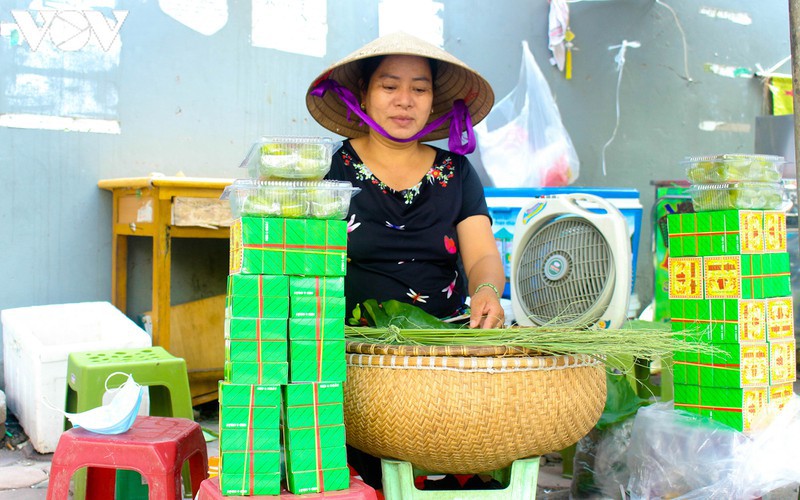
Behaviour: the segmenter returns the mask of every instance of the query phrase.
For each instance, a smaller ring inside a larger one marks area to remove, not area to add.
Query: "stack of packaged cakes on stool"
[[[669,249],[669,293],[673,332],[686,341],[712,344],[715,348],[711,354],[688,350],[674,353],[674,408],[706,416],[746,433],[756,430],[754,426],[766,410],[779,411],[792,396],[796,375],[795,344],[789,256],[787,251],[786,223],[780,179],[783,158],[757,155],[719,155],[685,160],[695,212],[668,215]]]
[[[347,182],[323,180],[338,144],[327,138],[301,137],[270,137],[257,142],[241,166],[248,168],[249,178],[236,180],[222,195],[230,199],[234,219],[230,234],[230,270],[226,302],[225,336],[226,342],[225,378],[220,383],[220,487],[223,495],[278,495],[283,485],[294,495],[348,489],[349,471],[346,463],[342,384],[346,374],[344,328],[345,315],[344,278],[346,269],[347,215],[351,196],[359,190]]]

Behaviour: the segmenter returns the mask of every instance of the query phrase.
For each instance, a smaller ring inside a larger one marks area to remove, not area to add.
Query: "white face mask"
[[[78,413],[62,412],[72,423],[76,427],[81,427],[89,431],[102,434],[119,434],[128,430],[132,425],[137,415],[142,399],[145,388],[134,381],[132,375],[116,371],[107,377],[105,384],[108,391],[108,380],[115,375],[125,375],[129,378],[118,390],[109,404]]]

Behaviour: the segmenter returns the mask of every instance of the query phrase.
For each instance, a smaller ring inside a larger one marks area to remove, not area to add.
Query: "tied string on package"
[[[349,89],[332,79],[328,78],[319,82],[310,93],[315,96],[322,97],[329,91],[335,93],[348,109],[347,120],[351,122],[351,113],[356,115],[368,126],[382,135],[396,142],[406,143],[418,140],[435,130],[448,120],[450,120],[450,126],[448,146],[452,152],[464,155],[474,152],[476,146],[476,142],[470,114],[464,100],[460,99],[455,100],[451,110],[428,124],[418,133],[408,139],[400,139],[392,136],[359,107],[357,98]],[[463,140],[466,132],[466,142]]]

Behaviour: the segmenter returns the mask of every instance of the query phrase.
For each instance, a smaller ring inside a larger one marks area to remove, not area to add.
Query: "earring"
[[[367,109],[366,108],[365,104],[363,102],[360,104],[360,108],[363,110]]]

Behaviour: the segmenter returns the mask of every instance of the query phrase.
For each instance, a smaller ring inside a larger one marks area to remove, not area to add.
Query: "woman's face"
[[[384,58],[371,77],[364,98],[367,114],[392,136],[401,139],[412,137],[425,126],[431,114],[433,98],[433,88],[430,64],[424,57],[406,55],[392,55]]]

